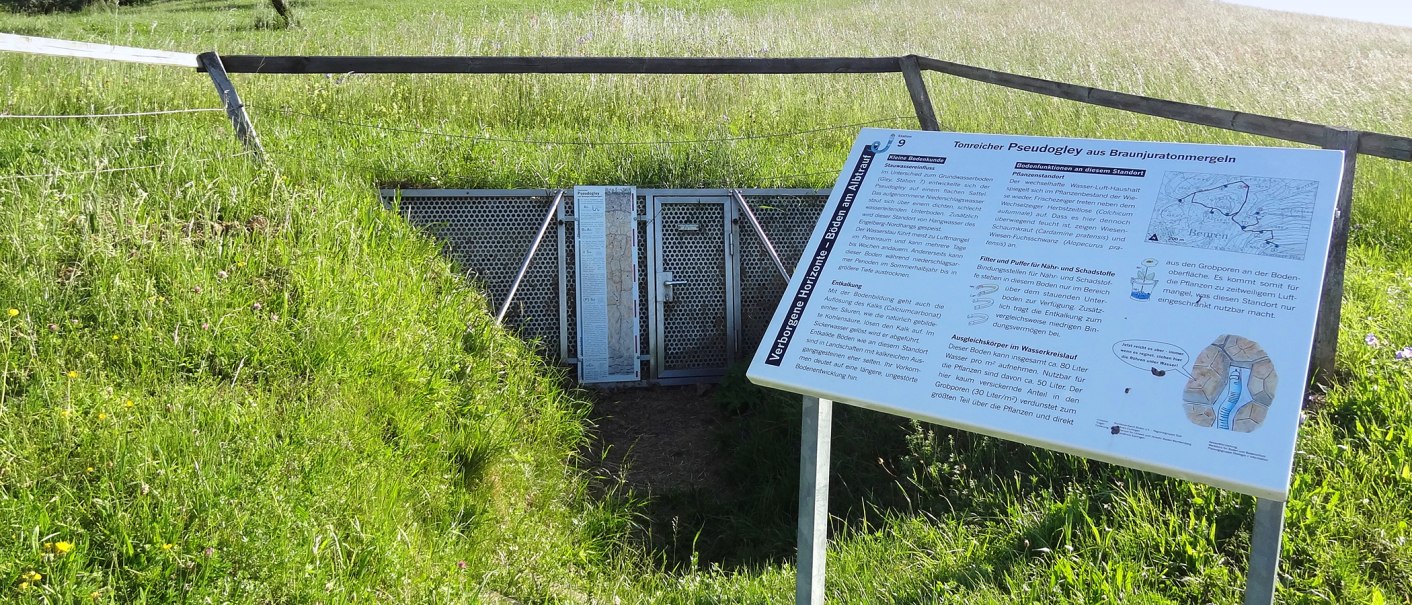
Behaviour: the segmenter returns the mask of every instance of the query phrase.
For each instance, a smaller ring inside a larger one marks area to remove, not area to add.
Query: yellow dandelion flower
[[[86,467],[85,472],[87,473],[91,473],[95,472],[95,468],[90,466],[91,467]]]
[[[90,593],[89,598],[96,601],[101,598],[101,590],[95,590]]]
[[[79,377],[79,372],[76,370],[71,370],[66,373],[67,378],[71,379],[75,379]]]
[[[106,420],[108,414],[100,412],[97,416],[97,420],[101,421]]]
[[[65,541],[60,541],[53,544],[53,551],[60,555],[64,555],[73,551],[75,545],[71,542]]]
[[[113,342],[114,341],[118,341],[120,337],[116,334],[115,333],[112,337]]]
[[[135,404],[134,403],[133,401],[129,399],[124,402],[124,407],[129,409],[133,408]]]
[[[161,547],[163,551],[170,551],[174,549],[175,545],[171,543],[164,543]]]
[[[9,308],[7,312],[9,317],[14,317],[19,315],[20,311],[15,308]]]
[[[21,579],[32,584],[37,583],[43,579],[43,575],[34,570],[30,570],[21,575]]]
[[[27,591],[30,587],[30,582],[21,582],[18,586],[18,590],[23,591]]]
[[[73,412],[72,408],[64,408],[59,411],[60,415],[64,418],[68,418],[72,416]]]

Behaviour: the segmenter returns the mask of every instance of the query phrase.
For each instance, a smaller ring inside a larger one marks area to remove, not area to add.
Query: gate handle
[[[688,284],[689,280],[680,280],[674,279],[672,272],[665,271],[661,272],[663,280],[661,281],[662,289],[662,302],[672,302],[674,299],[674,286]]]

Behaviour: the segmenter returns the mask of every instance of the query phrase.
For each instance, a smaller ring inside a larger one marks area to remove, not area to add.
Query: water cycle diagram
[[[1171,372],[1187,377],[1182,392],[1182,405],[1186,418],[1197,426],[1240,432],[1252,432],[1263,424],[1276,394],[1278,375],[1268,355],[1258,343],[1242,336],[1222,334],[1202,350],[1191,363],[1190,372],[1185,369],[1189,357],[1185,350],[1173,344],[1149,340],[1124,340],[1114,344],[1113,353],[1126,364],[1160,378]]]
[[[1235,335],[1221,335],[1197,355],[1183,392],[1184,407],[1188,419],[1200,426],[1250,433],[1263,423],[1274,397],[1278,376],[1266,352],[1254,341]]]
[[[1172,171],[1165,174],[1154,207],[1146,238],[1148,242],[1291,259],[1303,260],[1308,241],[1318,182],[1309,180]]]

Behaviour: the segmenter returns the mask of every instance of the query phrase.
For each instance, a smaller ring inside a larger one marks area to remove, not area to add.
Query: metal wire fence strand
[[[224,108],[190,108],[186,109],[160,110],[116,113],[78,114],[49,114],[45,115],[33,114],[0,114],[0,119],[39,119],[46,120],[69,119],[90,119],[136,117],[211,112],[224,112]]]
[[[53,178],[72,176],[87,175],[124,172],[172,166],[177,164],[166,162],[157,164],[77,171],[66,171],[46,173],[0,176],[0,181],[28,179]],[[225,156],[188,160],[182,163],[192,163],[197,164],[230,159],[250,155],[254,152],[247,151]]]
[[[778,133],[752,134],[716,138],[646,141],[583,141],[532,139],[520,139],[461,134],[441,131],[432,131],[395,127],[322,116],[285,108],[273,108],[267,109],[247,104],[247,108],[275,113],[300,116],[329,123],[393,132],[486,142],[518,144],[606,147],[698,144],[795,137],[822,132],[857,128],[905,120],[915,120],[915,116],[896,116],[849,124],[827,126],[803,130]]]
[[[301,153],[291,148],[281,147],[271,147],[267,150],[273,155],[293,160],[323,162],[328,164],[350,169],[367,170],[372,167],[366,163],[361,164],[340,159],[333,156]],[[735,187],[750,187],[760,183],[774,183],[792,181],[799,181],[816,177],[829,175],[838,176],[838,170],[821,170],[817,171],[758,177],[751,179],[749,183],[728,186]],[[659,182],[657,183],[639,183],[638,187],[676,187],[680,184]]]

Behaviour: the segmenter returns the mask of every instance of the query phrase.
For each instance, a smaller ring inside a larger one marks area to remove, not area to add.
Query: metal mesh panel
[[[640,219],[637,225],[637,235],[638,239],[637,254],[639,290],[639,305],[638,312],[640,341],[639,346],[640,353],[645,353],[651,350],[649,324],[650,320],[649,311],[651,307],[651,298],[648,280],[650,275],[648,260],[650,256],[648,233],[648,222]],[[638,195],[637,200],[637,215],[644,218],[647,214],[647,196]],[[644,359],[641,368],[643,377],[650,376],[649,363]]]
[[[410,222],[445,242],[445,251],[463,270],[483,283],[493,312],[503,303],[524,258],[552,202],[552,196],[415,196],[404,193],[397,209]],[[559,315],[557,242],[550,231],[541,244],[506,316],[504,324],[527,338],[540,340],[547,351],[558,351]]]
[[[740,268],[739,275],[741,298],[740,314],[741,318],[741,356],[749,356],[762,338],[787,283],[781,275],[754,231],[743,216],[737,223]],[[793,272],[827,199],[825,195],[789,196],[745,195],[746,200],[787,269]]]
[[[576,286],[577,282],[576,265],[577,256],[575,222],[566,222],[564,226],[565,234],[563,254],[565,259],[566,273],[564,286],[565,292],[564,304],[568,312],[566,325],[564,331],[567,345],[566,350],[568,358],[577,358],[578,354],[577,327],[577,295]],[[576,206],[572,195],[567,191],[562,201],[563,207],[563,217],[576,217]]]
[[[665,304],[663,324],[663,371],[724,368],[727,364],[727,323],[725,301],[725,234],[722,228],[725,206],[717,204],[672,203],[660,203],[661,246],[661,269],[673,272],[675,279],[689,282],[674,287],[673,301]],[[685,231],[677,228],[685,224],[698,226],[695,230]]]

